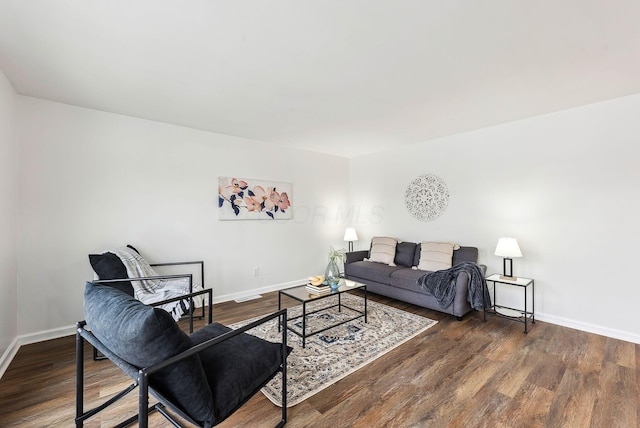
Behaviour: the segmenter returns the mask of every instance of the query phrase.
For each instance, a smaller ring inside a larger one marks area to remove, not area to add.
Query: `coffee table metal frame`
[[[302,347],[304,348],[306,344],[306,338],[338,326],[359,318],[364,318],[364,322],[367,323],[367,289],[366,284],[351,281],[354,285],[350,286],[345,284],[344,280],[341,280],[341,284],[338,289],[320,294],[314,294],[307,289],[305,285],[294,287],[288,289],[280,290],[278,294],[278,310],[282,310],[282,295],[302,303],[302,315],[288,318],[286,328],[295,334],[302,338]],[[307,316],[316,313],[330,309],[337,306],[340,313],[343,307],[355,312],[357,315],[313,332],[307,332]],[[341,298],[342,294],[354,290],[363,290],[364,309],[360,310],[342,303]],[[306,307],[308,303],[329,298],[329,297],[338,296],[338,303],[317,309],[309,312]],[[302,318],[302,332],[295,329],[289,325],[289,322]],[[282,325],[278,325],[279,332]]]

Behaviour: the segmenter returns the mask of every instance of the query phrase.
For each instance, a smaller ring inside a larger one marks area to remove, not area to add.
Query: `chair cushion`
[[[396,252],[394,262],[396,265],[408,267],[412,267],[413,265],[414,255],[417,245],[416,243],[408,242],[399,242],[396,246]]]
[[[278,372],[282,359],[282,348],[281,343],[273,343],[248,334],[241,334],[211,347],[199,353],[213,396],[215,417],[214,424],[219,423],[250,398]],[[190,338],[196,345],[223,334],[232,329],[217,323],[213,323],[193,333]]]
[[[139,368],[148,367],[163,361],[193,346],[191,339],[178,326],[166,311],[148,306],[128,295],[110,286],[87,283],[84,298],[86,322],[93,334],[111,351],[130,364]],[[210,423],[214,416],[212,394],[206,379],[202,365],[198,356],[194,356],[176,363],[150,376],[149,383],[155,389],[197,421]]]

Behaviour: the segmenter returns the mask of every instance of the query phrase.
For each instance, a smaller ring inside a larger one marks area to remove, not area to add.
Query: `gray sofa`
[[[381,263],[367,261],[363,260],[369,257],[369,250],[351,252],[347,253],[344,269],[345,278],[367,284],[367,290],[375,293],[430,309],[453,315],[459,320],[473,309],[468,300],[470,276],[465,272],[460,272],[456,279],[456,287],[455,296],[451,304],[446,307],[442,307],[433,295],[421,288],[418,284],[418,279],[429,271],[411,269],[419,264],[421,244],[409,242],[401,242],[396,245],[394,262],[397,266],[391,266]],[[452,266],[465,262],[477,263],[479,250],[475,247],[462,247],[453,251]],[[479,265],[484,275],[487,266]]]

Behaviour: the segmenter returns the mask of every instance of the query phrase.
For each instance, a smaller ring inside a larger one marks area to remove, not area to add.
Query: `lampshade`
[[[507,258],[522,257],[522,254],[516,239],[508,237],[504,237],[499,239],[495,251],[495,255],[498,256]]]
[[[342,240],[351,242],[352,241],[357,241],[358,239],[356,232],[354,228],[347,228],[345,231],[344,238]]]

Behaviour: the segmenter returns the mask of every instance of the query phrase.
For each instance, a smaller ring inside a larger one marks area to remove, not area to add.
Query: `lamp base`
[[[513,260],[510,258],[507,257],[503,258],[503,275],[499,275],[501,280],[516,281],[517,277],[513,276]],[[507,259],[509,262],[509,271],[507,271]]]

